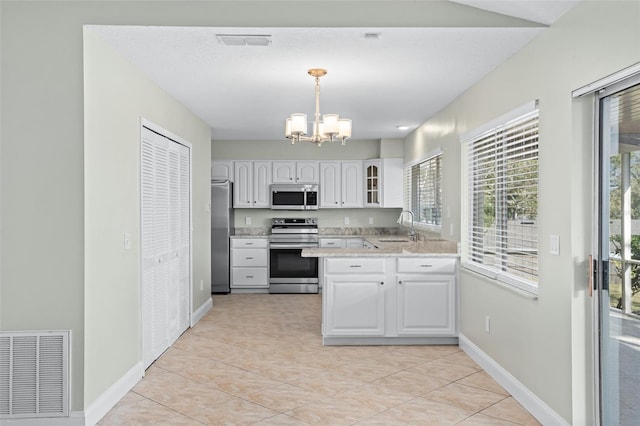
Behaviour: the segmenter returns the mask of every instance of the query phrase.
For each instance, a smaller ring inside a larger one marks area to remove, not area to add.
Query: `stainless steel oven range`
[[[269,263],[269,293],[318,293],[318,258],[312,257],[301,257],[302,248],[313,248],[318,247],[318,231],[317,218],[273,218],[269,247],[270,257]]]

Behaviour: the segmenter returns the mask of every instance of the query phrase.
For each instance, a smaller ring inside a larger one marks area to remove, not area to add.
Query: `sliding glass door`
[[[598,386],[599,394],[598,415],[601,425],[638,425],[640,421],[640,77],[608,87],[598,93],[599,172],[599,233],[596,294],[597,336]]]

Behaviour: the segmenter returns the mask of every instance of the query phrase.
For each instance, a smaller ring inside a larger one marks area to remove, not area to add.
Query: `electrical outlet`
[[[490,321],[490,316],[486,316],[485,319],[485,332],[488,334],[490,334],[490,325],[491,319]]]
[[[374,219],[373,217],[369,217],[368,223],[370,224],[368,225],[373,225],[374,223]]]
[[[345,225],[349,225],[350,221],[349,217],[346,217],[345,215],[344,219],[344,223]]]
[[[252,222],[252,218],[248,216],[245,216],[245,223],[246,225],[250,225]]]
[[[131,239],[130,234],[125,232],[124,234],[123,232],[123,245],[124,249],[128,250],[131,249]]]
[[[454,233],[454,228],[453,224],[450,224],[450,230],[449,232],[452,237]]]
[[[204,284],[202,279],[200,282],[200,291],[203,291],[204,289]]]

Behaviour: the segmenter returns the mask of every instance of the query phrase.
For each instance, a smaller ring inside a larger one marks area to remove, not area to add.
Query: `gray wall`
[[[572,90],[640,61],[640,2],[605,2],[585,1],[580,3],[551,27],[414,132],[405,140],[405,161],[411,161],[438,147],[444,150],[443,200],[444,210],[450,210],[456,240],[460,238],[461,200],[457,189],[461,188],[460,135],[535,99],[540,101],[539,271],[539,297],[535,300],[531,297],[467,270],[461,271],[461,332],[571,424],[592,424],[591,413],[593,408],[591,302],[587,294],[587,256],[590,251],[591,225],[593,100],[589,98],[574,100],[571,95]],[[560,235],[560,256],[549,255],[549,235]],[[491,316],[491,334],[484,331],[485,316]]]
[[[206,208],[210,201],[209,171],[210,141],[210,127],[151,82],[97,35],[87,28],[84,32],[85,182],[85,354],[85,399],[91,402],[141,359],[140,264],[140,186],[140,122],[141,116],[192,144],[192,219],[193,230],[192,279],[193,311],[198,310],[210,297],[210,291],[200,290],[200,282],[206,283],[202,288],[210,288],[210,219]],[[124,250],[123,233],[130,234],[131,248]]]

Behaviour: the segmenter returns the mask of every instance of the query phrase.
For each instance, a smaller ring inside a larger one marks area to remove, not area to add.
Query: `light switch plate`
[[[560,251],[559,243],[560,245],[559,239],[559,235],[550,235],[549,240],[549,246],[550,254],[553,255],[558,255],[560,254],[559,249]]]

